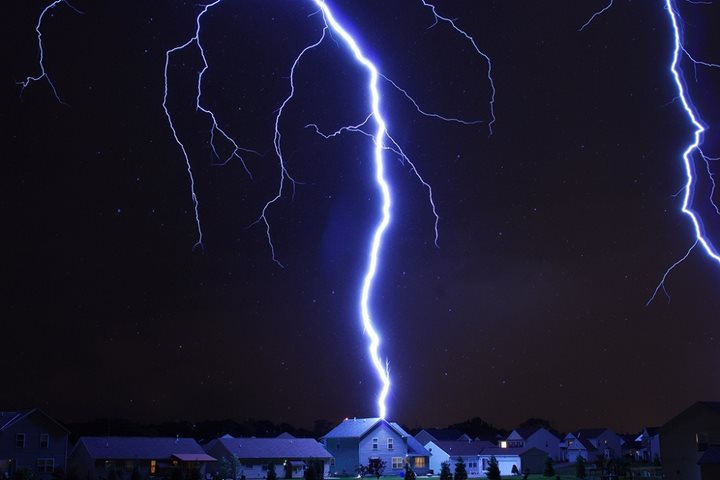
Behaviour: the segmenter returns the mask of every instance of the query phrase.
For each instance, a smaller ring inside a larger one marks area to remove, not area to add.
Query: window
[[[377,450],[378,449],[378,445],[379,439],[377,438],[372,438],[372,448],[373,450]]]
[[[150,463],[150,474],[152,475],[156,474],[157,470],[157,461],[155,460],[151,460]]]
[[[45,433],[41,433],[40,436],[40,447],[43,448],[49,448],[49,444],[50,438],[49,434]]]
[[[393,438],[387,438],[387,448],[388,450],[392,450],[393,448]]]
[[[467,465],[468,468],[471,469],[477,469],[478,465],[479,464],[475,461],[469,461]]]
[[[415,457],[415,468],[425,468],[427,465],[426,458],[424,457]]]
[[[392,457],[392,469],[399,469],[403,468],[403,457]]]
[[[54,458],[39,458],[36,463],[37,467],[37,473],[52,473],[54,470]]]
[[[25,434],[23,433],[18,433],[15,438],[16,448],[25,448]]]

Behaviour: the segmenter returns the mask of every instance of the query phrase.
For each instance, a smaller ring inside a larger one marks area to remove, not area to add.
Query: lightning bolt
[[[438,227],[439,219],[431,187],[399,144],[388,132],[386,121],[381,112],[381,83],[386,83],[410,102],[419,114],[437,120],[471,126],[484,123],[478,120],[468,120],[426,111],[404,88],[380,72],[343,25],[336,18],[328,4],[323,0],[311,0],[323,15],[324,27],[318,39],[300,51],[290,68],[289,81],[290,90],[276,111],[274,122],[274,151],[278,162],[279,174],[277,191],[263,207],[259,217],[252,225],[263,224],[273,261],[282,267],[282,263],[277,258],[272,238],[269,211],[283,196],[287,183],[291,183],[294,195],[296,182],[287,169],[283,150],[281,125],[285,108],[294,99],[296,70],[307,54],[321,45],[330,32],[337,36],[368,74],[367,89],[370,110],[363,121],[355,125],[348,125],[330,134],[322,132],[315,123],[306,126],[325,138],[330,138],[346,132],[357,133],[370,137],[374,144],[373,160],[376,186],[381,195],[380,219],[374,228],[367,255],[367,265],[359,295],[359,308],[364,332],[369,338],[368,348],[372,364],[381,386],[377,399],[378,416],[385,419],[387,415],[386,401],[391,386],[388,360],[382,361],[380,354],[381,338],[374,321],[370,306],[374,282],[378,273],[383,240],[391,221],[392,194],[385,170],[384,152],[391,151],[409,168],[426,190],[434,219],[435,244],[438,245]],[[191,36],[183,43],[166,51],[163,75],[164,85],[162,105],[172,136],[182,154],[189,179],[197,236],[193,249],[203,248],[203,231],[200,218],[200,209],[191,159],[188,149],[179,132],[168,104],[170,92],[170,69],[174,56],[190,49],[195,49],[203,62],[197,74],[195,97],[195,108],[210,120],[209,143],[217,165],[224,165],[236,158],[248,174],[253,177],[242,155],[246,153],[260,154],[256,151],[242,146],[221,125],[216,114],[203,104],[203,79],[209,67],[202,41],[202,22],[205,14],[224,0],[215,0],[201,7],[195,18],[195,28]],[[491,90],[489,106],[491,120],[487,123],[490,135],[495,121],[494,104],[496,91],[491,73],[492,65],[489,56],[482,52],[472,36],[457,26],[456,21],[440,15],[434,5],[422,0],[422,5],[432,11],[434,21],[430,29],[442,21],[465,38],[487,63],[487,77]],[[46,73],[43,62],[40,26],[47,11],[61,3],[71,6],[66,0],[57,0],[47,6],[40,16],[37,29],[41,55],[41,76],[28,78],[23,84],[23,89],[32,81],[46,78],[52,87],[56,97],[60,101],[54,86]]]
[[[720,257],[715,246],[706,234],[702,219],[699,213],[692,208],[691,204],[695,194],[695,188],[697,181],[693,157],[697,154],[704,161],[709,179],[712,185],[710,196],[710,202],[718,213],[718,209],[713,199],[715,188],[715,183],[709,162],[713,159],[705,155],[701,147],[706,129],[687,91],[684,75],[680,64],[682,54],[688,59],[696,69],[698,65],[718,68],[720,65],[696,60],[687,50],[682,42],[682,34],[680,26],[680,16],[672,0],[665,0],[665,9],[672,27],[673,39],[673,49],[670,65],[670,69],[677,91],[677,96],[682,106],[688,121],[693,127],[692,141],[687,144],[682,154],[682,161],[686,176],[682,199],[681,210],[690,220],[695,236],[695,241],[686,254],[668,268],[662,277],[659,284],[646,304],[649,305],[656,297],[661,289],[670,302],[670,297],[665,286],[665,282],[670,272],[686,259],[698,244],[712,260],[720,265]]]
[[[702,218],[698,212],[692,208],[692,201],[695,195],[695,188],[698,176],[694,164],[696,155],[704,162],[708,180],[711,185],[709,201],[716,213],[720,216],[720,209],[714,200],[716,185],[710,162],[718,159],[706,155],[702,150],[703,136],[707,129],[704,124],[688,92],[684,75],[681,65],[682,57],[688,58],[696,72],[698,67],[720,68],[720,64],[712,63],[696,59],[688,51],[682,41],[682,32],[680,26],[681,18],[673,0],[664,0],[664,8],[672,28],[673,48],[669,68],[674,83],[677,90],[677,99],[681,104],[688,122],[693,126],[693,132],[692,139],[685,147],[682,154],[682,162],[685,173],[685,181],[682,191],[681,212],[689,218],[694,232],[695,239],[692,245],[683,256],[671,265],[662,276],[660,281],[647,302],[646,306],[653,302],[661,290],[670,302],[670,296],[666,288],[665,283],[670,273],[690,256],[693,250],[699,245],[712,260],[720,265],[720,255],[712,241],[706,234]],[[602,14],[612,7],[614,0],[610,0],[606,6],[593,14],[590,18],[578,31],[585,30],[597,16]],[[705,2],[689,2],[693,3],[707,3]]]
[[[66,0],[55,0],[44,8],[39,17],[35,29],[37,37],[39,56],[38,66],[39,64],[40,74],[36,76],[27,76],[25,80],[16,83],[21,86],[21,94],[32,83],[45,79],[49,85],[57,101],[62,104],[67,105],[59,96],[56,86],[47,72],[44,62],[45,58],[45,54],[43,42],[43,35],[41,29],[45,16],[53,9],[63,3],[80,15],[84,13],[76,8]]]

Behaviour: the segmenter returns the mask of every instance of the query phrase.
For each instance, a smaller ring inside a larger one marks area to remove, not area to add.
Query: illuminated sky
[[[162,107],[164,51],[188,40],[194,27],[195,2],[78,2],[82,15],[60,6],[45,23],[46,65],[68,107],[57,103],[46,83],[29,87],[20,98],[15,82],[37,72],[37,47],[33,29],[44,2],[9,3],[5,97],[3,199],[2,350],[6,388],[0,389],[0,409],[38,405],[66,420],[111,416],[147,420],[256,417],[307,425],[315,419],[374,415],[377,384],[369,364],[356,305],[369,232],[378,212],[378,197],[372,183],[371,144],[357,134],[326,141],[304,126],[312,122],[329,131],[364,118],[363,73],[331,40],[306,59],[297,72],[298,97],[288,108],[283,130],[288,167],[299,183],[270,213],[277,255],[285,270],[273,263],[262,228],[248,228],[276,188],[277,164],[272,148],[274,111],[288,93],[287,74],[297,52],[318,38],[322,25],[310,1],[227,1],[207,14],[203,39],[209,56],[204,98],[239,142],[263,154],[246,156],[252,180],[238,162],[214,167],[207,142],[208,120],[194,111],[193,73],[201,62],[192,52],[176,59],[169,104],[190,147],[205,235],[205,252],[192,251],[195,227],[184,160],[171,136]],[[407,166],[391,159],[388,168],[397,198],[374,303],[394,384],[390,397],[390,417],[409,425],[445,425],[476,415],[506,429],[530,416],[546,417],[562,429],[603,424],[624,431],[661,423],[692,401],[720,398],[720,382],[712,376],[720,354],[720,269],[697,250],[667,279],[672,302],[661,297],[644,307],[666,268],[683,255],[694,242],[689,223],[678,211],[683,182],[680,155],[691,131],[681,111],[667,67],[671,50],[670,27],[660,1],[619,2],[581,33],[576,30],[605,2],[443,2],[438,11],[457,20],[492,59],[497,94],[492,138],[485,126],[450,125],[420,117],[400,94],[384,90],[389,129],[433,187],[440,217],[440,248],[434,247],[433,216],[424,190]],[[418,1],[331,1],[379,67],[430,111],[489,121],[487,66],[458,35],[434,21]],[[708,27],[720,18],[720,6],[682,4],[687,45],[696,57],[720,61]],[[690,90],[707,124],[719,125],[720,71],[700,68],[688,77]],[[706,154],[720,157],[720,144],[710,128]]]

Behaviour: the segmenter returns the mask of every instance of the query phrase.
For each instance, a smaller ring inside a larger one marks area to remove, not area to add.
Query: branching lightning
[[[714,200],[716,185],[710,162],[717,159],[705,154],[702,149],[703,137],[706,129],[688,92],[681,62],[683,56],[688,59],[696,70],[698,66],[713,68],[720,68],[720,64],[712,63],[696,59],[688,51],[682,41],[682,31],[680,25],[681,18],[673,0],[664,0],[664,7],[672,27],[673,48],[669,68],[674,83],[677,89],[677,95],[676,99],[680,101],[688,121],[693,127],[692,141],[686,145],[682,154],[682,160],[686,177],[682,192],[681,212],[691,220],[695,236],[694,243],[681,258],[671,265],[665,272],[646,305],[650,304],[661,290],[670,302],[670,296],[665,286],[665,282],[671,272],[686,259],[699,244],[705,252],[711,259],[720,265],[720,254],[710,238],[706,234],[701,216],[691,205],[694,197],[697,180],[694,158],[697,154],[704,163],[708,179],[712,186],[709,195],[709,201],[716,213],[720,216],[720,210]],[[610,1],[604,8],[593,14],[590,18],[578,31],[584,30],[597,17],[612,7],[614,0]]]
[[[197,238],[193,248],[203,248],[203,232],[200,219],[199,206],[195,185],[195,180],[188,150],[179,136],[167,104],[169,91],[169,70],[171,57],[176,54],[194,45],[197,49],[202,60],[202,67],[198,73],[196,88],[196,110],[203,112],[211,118],[210,139],[210,145],[214,156],[224,165],[236,158],[240,161],[248,175],[252,176],[240,152],[259,154],[255,151],[241,146],[224,130],[220,126],[213,111],[203,106],[202,101],[202,86],[204,76],[209,67],[203,46],[200,39],[202,17],[213,7],[219,4],[223,0],[217,0],[204,6],[195,19],[196,28],[193,36],[184,43],[167,51],[165,55],[164,76],[164,92],[162,104],[171,132],[183,155],[190,182],[190,188],[197,233]],[[223,159],[219,155],[218,139],[224,139],[231,147],[230,154]]]
[[[377,400],[378,415],[384,419],[387,414],[386,400],[390,387],[389,362],[380,358],[381,339],[372,316],[370,305],[374,281],[378,274],[383,239],[391,222],[392,195],[387,177],[384,152],[391,151],[408,166],[426,190],[434,218],[435,245],[438,245],[438,227],[439,219],[431,187],[399,144],[388,132],[386,122],[381,113],[381,83],[385,82],[406,98],[421,115],[438,120],[472,126],[483,122],[476,120],[464,120],[426,111],[408,92],[378,70],[346,28],[338,21],[325,0],[311,0],[322,14],[324,26],[318,39],[301,50],[290,67],[289,82],[290,90],[276,111],[274,122],[274,134],[273,145],[279,168],[279,175],[276,193],[264,206],[259,217],[252,225],[263,224],[273,261],[283,267],[277,257],[271,234],[271,225],[268,217],[270,210],[283,196],[288,181],[292,186],[293,194],[297,183],[287,169],[283,150],[281,125],[285,108],[296,95],[295,83],[296,69],[306,55],[321,45],[330,32],[339,37],[355,59],[367,72],[367,93],[369,101],[369,110],[364,120],[354,125],[345,126],[332,133],[323,133],[316,124],[306,125],[320,135],[329,138],[345,133],[359,133],[370,138],[374,143],[373,163],[375,171],[375,183],[381,195],[381,216],[374,228],[368,251],[367,266],[359,296],[359,309],[363,327],[370,340],[368,347],[373,367],[382,385]],[[243,147],[221,126],[215,113],[203,104],[203,80],[209,66],[201,38],[203,16],[224,0],[215,0],[203,6],[195,17],[195,28],[191,37],[183,43],[166,51],[163,75],[164,85],[162,107],[174,140],[182,153],[189,179],[197,236],[193,249],[203,247],[203,232],[200,216],[200,208],[189,150],[181,137],[168,104],[170,88],[170,68],[174,56],[190,49],[196,49],[203,64],[197,74],[195,108],[210,118],[209,145],[218,165],[224,165],[234,159],[239,160],[248,174],[252,175],[242,155],[246,153],[260,154],[254,150]],[[454,20],[437,14],[436,6],[421,0],[423,6],[432,10],[434,21],[430,28],[441,22],[449,24],[454,31],[464,36],[488,65],[487,78],[491,89],[489,133],[495,120],[494,105],[496,91],[491,73],[492,65],[489,56],[481,51],[472,36],[458,27]],[[41,74],[37,77],[29,77],[22,83],[23,89],[32,82],[45,78],[50,84],[57,99],[61,101],[44,67],[42,37],[40,29],[45,14],[60,3],[65,3],[74,9],[66,0],[55,0],[40,15],[37,26]],[[220,151],[229,151],[225,156]]]
[[[41,29],[45,15],[60,4],[64,4],[79,14],[83,13],[66,0],[55,0],[47,6],[43,10],[39,16],[35,29],[37,36],[39,54],[39,58],[38,62],[40,70],[40,75],[36,76],[27,76],[25,80],[16,83],[21,86],[21,93],[32,83],[45,79],[51,88],[55,97],[59,103],[67,105],[60,97],[53,81],[47,72],[44,62],[45,58],[45,54],[43,42],[43,35]]]
[[[687,258],[694,248],[699,244],[710,258],[720,265],[720,256],[715,246],[707,236],[699,213],[692,209],[691,203],[695,193],[696,178],[693,155],[699,155],[706,165],[706,169],[712,184],[710,203],[717,209],[712,196],[715,190],[715,183],[709,164],[710,158],[705,155],[701,147],[704,133],[706,129],[689,95],[680,63],[682,54],[691,61],[695,69],[699,65],[710,67],[719,67],[715,64],[698,61],[690,55],[682,42],[682,33],[679,25],[680,17],[673,0],[665,0],[665,9],[672,26],[673,40],[673,50],[670,66],[670,70],[677,89],[679,99],[688,119],[694,129],[692,140],[685,148],[682,155],[682,160],[686,175],[686,179],[682,199],[681,211],[690,218],[695,234],[695,241],[685,255],[667,269],[659,284],[648,301],[648,305],[653,301],[661,287],[669,302],[670,298],[665,287],[665,282],[670,272]]]

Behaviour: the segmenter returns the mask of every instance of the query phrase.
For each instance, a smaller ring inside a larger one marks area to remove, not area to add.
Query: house
[[[568,433],[560,444],[560,454],[561,460],[566,461],[575,462],[578,456],[582,456],[585,460],[594,461],[599,455],[606,459],[621,458],[622,454],[622,439],[610,429],[606,428],[585,428],[574,432]]]
[[[659,442],[662,455],[662,467],[666,479],[701,480],[716,480],[720,478],[720,402],[696,402],[661,426],[659,430]]]
[[[593,444],[589,440],[577,438],[574,433],[568,433],[559,445],[561,452],[561,461],[575,463],[580,456],[587,461],[594,461],[600,454]]]
[[[27,470],[33,473],[37,479],[42,480],[51,479],[54,473],[67,470],[68,440],[69,431],[65,427],[38,408],[9,412],[0,412],[0,477],[9,477],[19,470]]]
[[[455,465],[461,459],[465,464],[467,473],[469,478],[487,477],[486,471],[493,456],[497,460],[501,475],[512,475],[514,466],[518,472],[542,473],[548,453],[534,447],[499,447],[488,441],[474,440],[476,441],[445,441],[429,442],[424,446],[431,454],[430,462],[431,469],[435,475],[439,474],[442,463],[449,462],[451,473],[455,474]]]
[[[505,439],[500,442],[501,447],[537,448],[543,451],[554,460],[561,460],[561,454],[559,445],[561,440],[551,432],[543,427],[521,427],[513,430]]]
[[[321,468],[325,476],[328,477],[332,456],[316,439],[306,438],[289,438],[285,436],[273,438],[237,438],[226,435],[208,443],[205,447],[205,452],[221,461],[208,468],[211,473],[219,473],[221,468],[222,459],[230,459],[236,456],[239,462],[239,470],[236,477],[251,479],[266,478],[268,469],[272,464],[278,478],[285,478],[285,468],[290,468],[292,478],[302,478],[306,467],[313,462],[322,463]]]
[[[640,435],[636,439],[640,444],[638,461],[651,462],[659,464],[661,462],[660,449],[660,442],[659,427],[646,427]]]
[[[173,437],[109,437],[81,437],[70,452],[69,459],[70,468],[74,470],[78,477],[84,480],[100,480],[115,476],[120,479],[127,478],[136,470],[143,478],[170,478],[173,468],[178,468],[203,475],[207,463],[216,461],[216,459],[208,455],[194,439]]]
[[[472,478],[477,477],[484,476],[484,471],[481,467],[479,458],[483,448],[494,447],[496,446],[490,442],[484,441],[431,441],[423,446],[430,454],[430,470],[437,476],[440,472],[442,463],[449,462],[451,473],[454,473],[455,465],[461,458],[465,464],[468,476]]]
[[[642,444],[640,440],[639,441],[640,436],[636,434],[620,434],[621,442],[622,440],[621,449],[622,457],[638,462],[642,462],[641,456]]]
[[[424,429],[417,433],[414,438],[422,445],[426,445],[428,442],[447,441],[454,441],[458,440],[465,441],[470,441],[471,437],[456,429],[452,429],[448,428],[444,429],[432,428]]]
[[[386,466],[384,471],[384,475],[399,475],[407,462],[419,476],[429,473],[429,462],[430,454],[419,442],[396,423],[389,422],[380,418],[354,418],[345,420],[330,431],[321,439],[326,448],[335,459],[335,464],[331,472],[344,476],[353,475],[359,465],[367,465],[372,460],[378,459],[385,462]]]
[[[547,452],[534,447],[501,447],[493,446],[484,448],[479,457],[480,468],[483,472],[483,476],[486,476],[485,472],[489,466],[492,456],[497,460],[501,476],[509,476],[513,474],[513,467],[516,467],[518,472],[537,473],[543,473],[546,460],[548,456]]]

